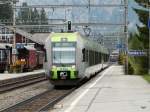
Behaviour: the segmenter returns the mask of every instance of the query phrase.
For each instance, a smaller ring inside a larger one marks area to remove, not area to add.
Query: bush
[[[120,65],[124,65],[125,63],[125,58],[126,60],[125,55],[121,54],[119,55],[118,64]]]
[[[147,74],[143,75],[143,77],[146,81],[150,83],[150,74]]]
[[[145,62],[147,61],[142,57],[129,57],[129,61],[134,70],[134,74],[137,75],[143,75],[148,73],[147,62],[149,61]],[[143,62],[143,60],[144,60],[144,61]]]
[[[19,65],[10,65],[9,68],[9,73],[21,73],[21,66]]]
[[[125,73],[127,74],[133,75],[134,73],[134,69],[130,62],[128,62],[128,74],[127,72],[127,65],[125,63]]]
[[[128,66],[128,74],[133,75],[134,73],[134,69],[129,61]]]

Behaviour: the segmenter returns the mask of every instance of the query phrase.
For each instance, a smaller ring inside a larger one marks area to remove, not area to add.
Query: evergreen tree
[[[12,19],[13,15],[13,12],[12,7],[10,3],[5,3],[5,0],[0,0],[2,2],[4,2],[4,4],[0,4],[0,19]]]
[[[134,50],[138,50],[136,49],[143,50],[144,49],[143,44],[139,39],[139,36],[136,34],[130,34],[129,45],[129,49]]]
[[[143,25],[142,27],[137,25],[137,28],[139,33],[138,35],[136,34],[132,36],[132,38],[129,43],[130,47],[130,48],[135,49],[142,49],[146,51],[148,51],[149,47],[149,35],[148,24],[147,26],[149,14],[147,5],[149,4],[149,0],[134,0],[142,7],[144,8],[138,9],[134,9],[138,16],[140,21]],[[136,64],[133,65],[135,65],[136,73],[137,74],[143,74],[148,73],[148,56],[143,56],[145,57],[136,57],[135,56],[134,61]]]
[[[48,24],[48,19],[45,11],[43,7],[40,14],[41,25],[42,24]]]
[[[33,10],[30,8],[23,8],[19,11],[18,16],[18,17],[20,20],[21,18],[22,24],[29,24],[30,25],[39,24],[40,16],[38,11],[35,7]],[[28,6],[26,2],[25,1],[22,5],[23,7],[27,7]]]
[[[147,26],[149,16],[148,5],[150,3],[149,0],[135,0],[138,4],[144,8],[145,8],[145,10],[143,9],[134,9],[138,16],[139,16],[139,20],[141,21],[144,26],[142,27],[137,26],[139,33],[139,38],[142,43],[143,43],[144,47],[144,49],[149,49],[149,33],[148,24]]]
[[[20,9],[20,11],[18,15],[19,17],[17,18],[21,19],[23,25],[24,24],[28,24],[29,22],[29,8],[24,8]],[[26,2],[25,1],[22,5],[23,7],[27,7],[28,6]]]
[[[143,43],[144,47],[144,49],[149,49],[149,33],[148,24],[147,26],[149,14],[147,13],[150,13],[146,10],[135,9],[136,13],[139,15],[139,19],[142,23],[144,26],[142,27],[137,26],[137,28],[139,32],[139,40]]]
[[[35,7],[32,13],[32,18],[33,24],[39,24],[40,16],[38,11]]]
[[[41,24],[48,24],[48,21],[46,13],[43,7],[40,12],[39,12],[37,8],[32,9],[30,8],[23,8],[19,11],[18,16],[18,18],[21,19],[22,22],[23,20],[22,24],[36,25]],[[28,6],[26,2],[25,1],[22,5],[23,7],[27,7]],[[43,28],[41,29],[48,30],[46,27],[45,29]],[[34,30],[30,31],[33,32],[34,32]]]
[[[29,16],[29,24],[32,25],[33,24],[32,19],[32,15],[33,13],[32,8],[30,8],[28,14],[29,14],[28,18]]]

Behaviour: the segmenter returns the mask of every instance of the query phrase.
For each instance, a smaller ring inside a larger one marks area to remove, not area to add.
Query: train
[[[0,48],[0,73],[3,73],[5,71],[7,63],[7,59],[6,48]]]
[[[33,47],[27,46],[22,47],[24,48],[19,48],[18,51],[18,60],[24,61],[25,63],[23,67],[23,71],[25,72],[26,71],[31,71],[35,69],[43,68],[43,64],[45,59],[45,52],[41,50],[38,50]]]
[[[11,53],[11,48],[9,44],[2,44],[1,42],[0,47],[0,73],[3,73],[7,68],[7,67],[10,63],[11,57],[10,59]]]
[[[38,50],[33,47],[27,46],[23,46],[25,47],[19,48],[17,50],[17,62],[22,62],[24,61],[25,63],[23,67],[23,72],[31,71],[35,69],[42,69],[43,67],[44,62],[45,58],[45,51],[43,50]],[[0,73],[4,73],[5,70],[9,70],[7,71],[12,72],[10,65],[12,65],[11,59],[12,55],[12,47],[13,46],[9,47],[6,45],[0,44]]]
[[[52,32],[46,40],[45,42],[46,54],[46,63],[45,68],[46,74],[51,84],[55,86],[74,86],[78,84],[84,79],[88,79],[103,69],[109,66],[108,59],[109,61],[109,53],[108,49],[104,47],[97,42],[92,40],[93,39],[86,39],[88,38],[82,35],[78,32],[57,33]]]
[[[114,62],[114,63],[118,62],[119,58],[119,51],[115,51],[111,53],[110,56],[110,62]]]

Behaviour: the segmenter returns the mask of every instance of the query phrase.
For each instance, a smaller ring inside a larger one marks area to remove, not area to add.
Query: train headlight
[[[55,67],[57,66],[52,66],[53,69],[57,68]]]
[[[73,64],[72,69],[75,69],[75,65],[74,66]]]

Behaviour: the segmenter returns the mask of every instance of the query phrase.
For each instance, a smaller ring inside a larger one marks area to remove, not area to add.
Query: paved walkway
[[[123,67],[121,66],[112,66],[109,68],[101,73],[93,79],[86,84],[81,87],[54,106],[54,109],[50,112],[150,112],[150,84],[149,84],[141,77],[140,76],[126,75],[123,74]]]
[[[3,80],[14,78],[21,77],[29,75],[32,75],[41,73],[45,73],[45,70],[43,69],[39,69],[41,70],[35,70],[31,72],[19,73],[0,73],[0,81]]]

